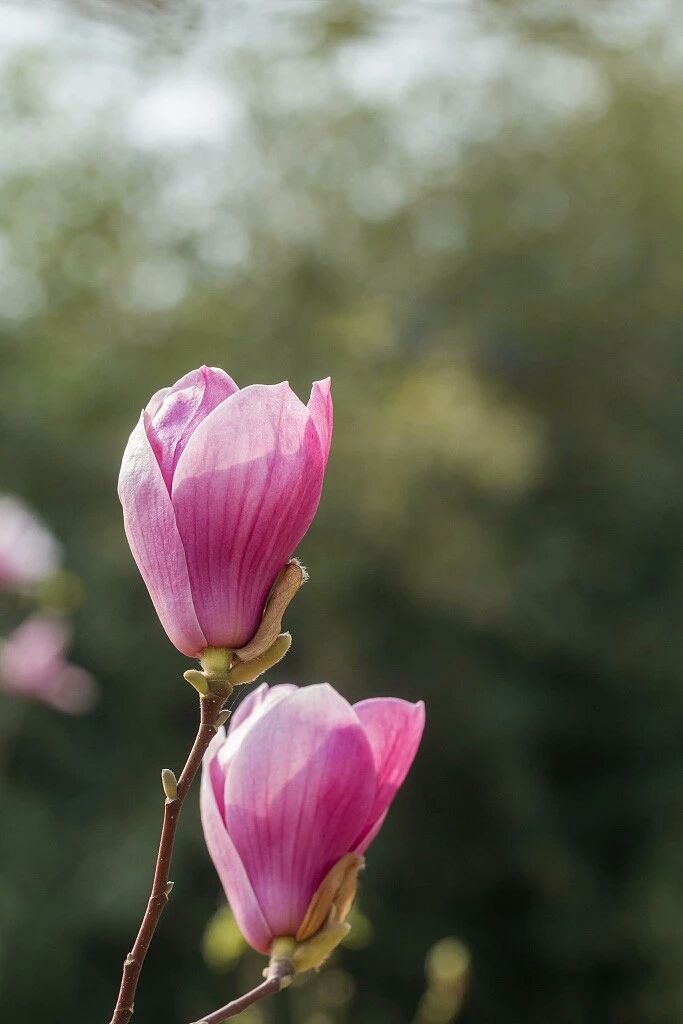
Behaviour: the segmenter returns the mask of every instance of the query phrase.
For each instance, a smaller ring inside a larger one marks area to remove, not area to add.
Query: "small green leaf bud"
[[[201,696],[206,696],[209,692],[209,684],[203,672],[195,669],[190,669],[185,672],[184,675],[185,680],[195,688]]]
[[[252,682],[259,676],[279,662],[285,656],[291,645],[291,633],[281,633],[267,650],[254,659],[244,662],[238,661],[232,669],[229,675],[230,682],[233,686],[246,684]]]
[[[165,795],[168,800],[175,800],[177,797],[177,780],[173,771],[164,767],[161,773],[162,785]]]

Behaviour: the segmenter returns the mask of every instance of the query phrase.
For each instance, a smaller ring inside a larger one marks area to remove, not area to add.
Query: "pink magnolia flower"
[[[331,439],[332,409],[329,380],[315,382],[306,407],[286,384],[249,386],[241,390],[223,370],[203,366],[152,397],[131,436],[123,457],[119,485],[127,538],[162,624],[177,649],[194,658],[207,646],[238,649],[256,633],[270,587],[308,529],[318,506]]]
[[[23,502],[11,495],[1,495],[0,500],[0,588],[4,589],[28,583],[35,583],[54,573],[60,564],[61,554],[59,544]]]
[[[95,680],[87,671],[66,661],[63,655],[71,637],[70,630],[62,619],[36,614],[25,620],[0,647],[0,686],[7,692],[38,700],[64,712],[79,714],[91,709],[97,697]]]
[[[424,705],[393,698],[371,698],[352,706],[327,683],[300,688],[292,685],[261,686],[244,700],[233,715],[227,735],[222,728],[207,751],[202,774],[201,811],[207,845],[231,907],[244,936],[254,948],[268,954],[274,937],[297,936],[312,898],[330,869],[347,854],[362,854],[377,835],[391,802],[413,762],[424,726]]]

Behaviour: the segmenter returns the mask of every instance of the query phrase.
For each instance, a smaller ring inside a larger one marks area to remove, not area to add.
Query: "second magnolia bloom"
[[[275,939],[289,937],[305,943],[326,927],[343,922],[355,895],[355,875],[415,757],[424,726],[424,705],[393,698],[371,698],[352,706],[327,683],[300,688],[288,684],[268,688],[264,683],[244,700],[233,715],[227,735],[222,728],[207,752],[202,776],[201,811],[207,845],[240,928],[251,946],[268,955]]]
[[[85,669],[66,661],[65,652],[71,638],[71,630],[63,619],[43,614],[33,614],[21,623],[0,646],[0,689],[15,695],[41,701],[61,711],[74,714],[81,714],[91,710],[97,698],[97,683]]]
[[[123,458],[119,482],[125,527],[131,549],[165,630],[177,648],[192,658],[208,647],[239,648],[251,639],[259,624],[270,588],[309,527],[319,502],[332,433],[332,407],[329,380],[314,383],[307,407],[286,384],[238,387],[223,370],[203,366],[152,397],[131,436]]]
[[[62,559],[58,542],[28,507],[19,499],[11,495],[0,495],[0,590],[10,589],[40,582],[56,572]]]

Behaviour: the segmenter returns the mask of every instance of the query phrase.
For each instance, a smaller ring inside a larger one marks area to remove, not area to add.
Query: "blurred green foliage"
[[[286,615],[294,649],[270,680],[331,681],[349,698],[389,693],[428,701],[428,728],[416,765],[369,857],[360,900],[375,937],[366,949],[344,951],[329,984],[322,978],[248,1017],[306,1024],[403,1024],[425,1019],[424,956],[447,935],[470,965],[471,990],[458,1019],[471,1024],[652,1024],[683,1019],[683,681],[683,33],[675,5],[585,4],[575,16],[565,4],[280,3],[241,29],[220,5],[71,3],[44,38],[4,51],[0,67],[0,485],[32,502],[66,545],[68,565],[84,582],[75,656],[102,680],[104,700],[86,721],[3,701],[0,717],[0,1019],[79,1024],[108,1020],[121,967],[148,893],[161,811],[160,767],[180,767],[195,727],[193,692],[181,679],[186,664],[163,635],[125,543],[115,485],[122,448],[148,395],[202,362],[222,366],[241,384],[289,378],[304,398],[313,379],[333,374],[336,435],[319,515],[299,551],[312,577]],[[201,957],[202,934],[223,897],[203,846],[194,802],[184,819],[172,875],[177,885],[143,975],[134,1019],[182,1024],[227,1001],[261,967],[250,962],[234,976],[211,972]],[[197,109],[179,128],[165,122],[190,91]],[[215,103],[230,131],[213,136],[202,114]],[[335,986],[346,995],[317,1005],[310,994]],[[199,74],[212,77],[213,93],[196,95]]]

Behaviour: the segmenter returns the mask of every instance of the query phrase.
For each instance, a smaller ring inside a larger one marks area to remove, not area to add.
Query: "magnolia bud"
[[[309,527],[319,502],[332,434],[332,406],[329,380],[314,382],[308,404],[304,405],[285,382],[274,385],[253,385],[243,390],[221,369],[202,366],[156,394],[150,400],[128,442],[121,466],[119,489],[128,541],[164,629],[177,648],[189,657],[200,657],[207,647],[249,650],[249,660],[270,647],[280,631],[280,621],[264,620],[264,608],[292,554]],[[273,606],[272,619],[282,614]],[[264,634],[252,648],[259,631]]]
[[[235,709],[227,733],[218,733],[204,758],[201,797],[201,809],[206,841],[241,932],[254,948],[270,955],[275,941],[287,936],[297,949],[299,969],[320,965],[349,930],[345,920],[353,902],[364,852],[376,835],[416,753],[424,725],[424,706],[393,698],[376,698],[351,706],[326,683],[297,688],[291,684],[254,689]]]

